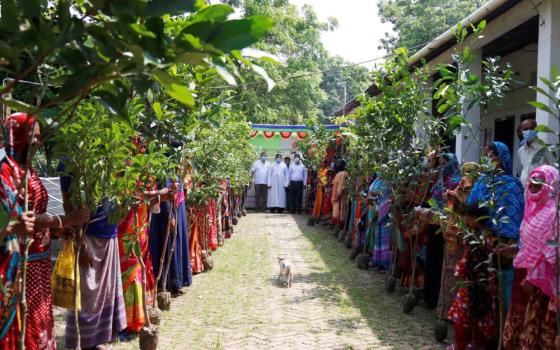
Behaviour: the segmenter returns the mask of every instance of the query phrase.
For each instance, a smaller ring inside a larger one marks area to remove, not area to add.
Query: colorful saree
[[[526,185],[525,197],[527,201],[520,231],[520,249],[513,262],[515,270],[513,289],[512,303],[508,313],[504,334],[504,349],[555,349],[554,344],[556,333],[557,272],[556,247],[550,246],[547,242],[555,239],[556,231],[556,196],[560,179],[559,170],[547,165],[543,165],[533,170],[529,177],[529,181],[534,180],[543,184],[539,191],[534,194],[530,189],[530,181]],[[533,287],[530,295],[524,290],[527,284]]]
[[[146,316],[144,313],[144,302],[142,292],[142,287],[143,279],[141,265],[138,259],[132,252],[135,245],[134,241],[138,241],[139,250],[142,255],[142,259],[146,267],[146,296],[148,304],[150,303],[155,294],[155,282],[148,242],[149,234],[149,225],[148,221],[149,209],[147,204],[141,203],[137,209],[132,209],[128,214],[124,221],[118,226],[118,234],[122,285],[126,311],[127,322],[127,326],[126,330],[131,333],[136,333],[140,331],[146,320]]]
[[[17,349],[20,332],[19,325],[19,313],[20,289],[19,282],[21,270],[20,267],[20,245],[16,234],[12,234],[4,236],[0,244],[0,349]],[[16,202],[16,187],[11,176],[5,171],[8,164],[6,159],[2,161],[0,176],[0,204],[5,212],[13,218],[22,213],[23,207]]]

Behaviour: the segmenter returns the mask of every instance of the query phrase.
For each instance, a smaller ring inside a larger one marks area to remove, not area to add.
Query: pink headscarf
[[[552,300],[556,300],[556,248],[548,245],[546,241],[555,239],[556,205],[555,194],[557,192],[560,181],[560,175],[557,169],[548,165],[542,165],[533,170],[526,185],[526,203],[523,220],[520,230],[520,249],[514,261],[514,267],[526,269],[527,273],[526,281],[534,285],[548,295]],[[545,183],[539,192],[533,194],[529,189],[532,178],[544,179]]]

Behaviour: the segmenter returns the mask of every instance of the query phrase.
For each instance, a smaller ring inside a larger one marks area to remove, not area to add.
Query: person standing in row
[[[260,159],[254,162],[251,168],[251,175],[253,178],[252,184],[254,185],[255,191],[255,208],[257,212],[264,212],[266,208],[267,202],[268,174],[271,164],[267,160],[267,155],[264,151],[260,156]]]
[[[528,177],[532,170],[541,165],[554,165],[554,161],[551,153],[538,142],[537,141],[538,134],[537,127],[537,123],[535,119],[527,119],[522,121],[519,127],[518,131],[523,137],[520,143],[520,146],[518,150],[517,155],[519,162],[516,171],[520,179],[522,184],[525,184]]]
[[[268,174],[268,206],[272,213],[276,212],[283,213],[286,206],[286,189],[289,184],[289,180],[288,169],[282,161],[282,155],[278,153],[275,157],[275,163],[270,166]]]
[[[299,154],[294,155],[294,164],[289,167],[289,188],[288,192],[290,195],[288,198],[288,212],[302,214],[302,204],[303,192],[305,185],[307,182],[307,169],[303,163],[301,162],[301,158]]]
[[[286,208],[289,213],[290,211],[290,207],[292,199],[292,193],[291,188],[292,187],[288,186],[285,191],[286,191]],[[290,156],[285,156],[284,159],[284,163],[286,166],[288,170],[288,175],[289,177],[289,173],[291,164],[291,160]]]

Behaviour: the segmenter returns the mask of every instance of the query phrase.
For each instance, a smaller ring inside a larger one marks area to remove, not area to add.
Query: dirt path
[[[350,253],[323,227],[306,227],[307,217],[269,214],[251,214],[241,220],[232,238],[212,256],[216,265],[213,271],[196,276],[193,287],[185,288],[185,294],[173,301],[171,311],[164,314],[160,336],[160,349],[438,349],[443,347],[433,340],[434,313],[418,306],[410,316],[401,313],[402,298],[399,294],[387,295],[383,289],[384,276],[378,272],[358,270],[348,257]],[[294,285],[290,290],[277,283],[277,256],[287,256],[295,266]],[[135,340],[129,343],[113,344],[113,349],[137,349],[139,343]]]

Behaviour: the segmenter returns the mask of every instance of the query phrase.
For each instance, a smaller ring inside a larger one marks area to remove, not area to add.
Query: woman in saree
[[[448,190],[446,196],[448,200],[446,210],[447,220],[442,223],[443,235],[445,240],[444,273],[442,280],[443,284],[440,289],[440,293],[437,310],[437,315],[446,320],[450,305],[455,295],[455,290],[457,286],[458,280],[455,274],[455,269],[463,255],[462,231],[460,228],[460,218],[464,213],[464,209],[467,198],[470,193],[479,174],[480,166],[476,163],[470,162],[462,164],[461,171],[462,177],[458,187],[454,190]]]
[[[426,259],[424,269],[425,273],[424,300],[429,308],[433,309],[437,307],[440,293],[442,268],[444,257],[444,238],[440,231],[440,224],[434,217],[429,219],[426,229]],[[460,181],[461,177],[460,169],[456,157],[453,153],[443,153],[439,159],[439,174],[434,184],[431,194],[432,199],[436,202],[439,210],[443,210],[446,203],[445,196],[446,191],[453,190],[457,187]]]
[[[501,299],[504,306],[504,312],[508,309],[511,299],[514,274],[513,263],[513,258],[517,250],[517,244],[519,240],[519,230],[523,216],[523,212],[525,204],[523,186],[519,180],[512,175],[513,169],[511,156],[508,147],[500,142],[492,142],[486,151],[488,157],[492,162],[494,169],[482,174],[474,186],[467,200],[467,205],[475,202],[482,203],[495,202],[495,207],[490,209],[491,219],[489,225],[497,240],[496,249],[500,257],[502,283],[503,287]]]
[[[33,234],[35,230],[35,217],[32,211],[24,213],[22,205],[17,201],[18,187],[14,178],[4,173],[0,173],[0,210],[2,214],[1,221],[3,230],[0,234],[0,281],[1,285],[0,292],[0,349],[14,349],[18,347],[20,332],[18,319],[22,316],[19,313],[19,305],[21,293],[19,281],[21,272],[20,265],[21,252],[18,238]],[[10,219],[17,219],[11,223]],[[5,157],[2,162],[6,161]]]
[[[28,184],[28,208],[23,208],[34,211],[35,219],[35,229],[32,236],[33,242],[29,249],[27,268],[26,287],[27,310],[26,321],[25,348],[33,350],[38,349],[56,349],[52,304],[51,279],[51,264],[50,247],[52,235],[62,235],[63,227],[80,224],[88,220],[89,214],[86,209],[79,209],[63,216],[53,216],[46,213],[48,198],[48,194],[39,177],[31,165],[27,164],[29,155],[40,145],[40,128],[34,117],[23,113],[14,113],[7,118],[4,125],[6,133],[5,140],[6,158],[1,167],[2,179],[10,178],[20,185],[25,180],[25,168],[29,169],[27,180]],[[23,195],[18,197],[19,205],[25,207]]]
[[[557,169],[547,165],[543,165],[532,171],[525,186],[526,204],[523,219],[520,230],[520,247],[513,263],[515,270],[512,303],[508,313],[504,333],[504,349],[520,349],[524,350],[535,349],[556,349],[555,342],[557,327],[556,321],[557,303],[557,248],[547,244],[547,241],[556,239],[557,222],[556,203],[559,186],[560,176]]]
[[[317,175],[316,194],[312,214],[312,224],[317,223],[321,218],[322,214],[325,195],[325,191],[328,180],[328,167],[326,161],[322,161],[320,168]]]
[[[485,349],[489,347],[493,338],[496,334],[497,319],[496,310],[496,279],[493,271],[494,265],[489,257],[493,254],[494,247],[494,234],[490,228],[489,209],[477,202],[472,202],[465,207],[464,218],[469,231],[463,236],[463,255],[456,267],[456,276],[462,282],[456,292],[455,296],[448,313],[448,319],[452,321],[454,325],[455,342],[446,349],[450,350]]]
[[[346,167],[346,162],[342,159],[338,159],[335,164],[335,171],[337,172],[332,182],[332,195],[331,200],[333,208],[332,211],[332,223],[336,228],[343,229],[347,213],[349,192],[348,189],[348,174],[345,169]]]
[[[144,312],[144,297],[142,293],[143,275],[140,261],[134,250],[136,241],[146,270],[145,281],[146,301],[149,305],[155,294],[155,280],[149,248],[149,219],[151,207],[160,205],[161,201],[168,201],[172,196],[168,193],[168,189],[156,190],[155,182],[145,185],[139,182],[136,196],[140,199],[137,204],[133,205],[125,218],[118,226],[118,237],[123,294],[126,312],[127,324],[124,336],[125,339],[139,332],[144,325],[147,317]],[[137,137],[134,141],[138,154],[146,153],[146,146],[141,138]]]
[[[144,325],[147,317],[144,313],[144,297],[142,293],[143,276],[140,261],[133,251],[136,240],[146,268],[145,277],[146,302],[149,304],[155,293],[155,281],[150,254],[148,247],[149,228],[148,226],[149,208],[146,203],[142,202],[133,207],[129,212],[127,216],[118,226],[118,233],[121,273],[124,300],[125,304],[127,323],[126,332],[128,336],[139,332]]]
[[[375,182],[370,186],[370,196],[375,197],[375,205],[371,215],[368,212],[368,223],[372,226],[371,233],[370,244],[373,248],[372,255],[372,266],[379,268],[381,270],[385,270],[389,268],[391,263],[391,243],[392,227],[390,213],[391,204],[390,191],[382,177],[379,175]],[[376,221],[374,221],[372,215],[375,210]]]
[[[156,288],[171,291],[172,296],[177,296],[183,293],[181,289],[192,284],[192,273],[189,250],[188,230],[186,212],[185,195],[183,181],[176,177],[173,179],[169,177],[165,185],[159,184],[158,188],[162,189],[167,188],[174,194],[172,199],[167,202],[163,202],[160,207],[160,212],[152,214],[150,226],[150,235],[149,244],[154,272],[157,276],[160,270],[164,271],[166,262],[171,251],[171,246],[175,245],[171,259],[168,276],[166,281],[164,281],[165,276],[161,276],[160,283]],[[172,240],[175,228],[177,231],[175,241]],[[164,247],[165,235],[168,235],[167,245]],[[165,256],[161,265],[162,252],[164,252]],[[171,226],[167,225],[171,215]]]

